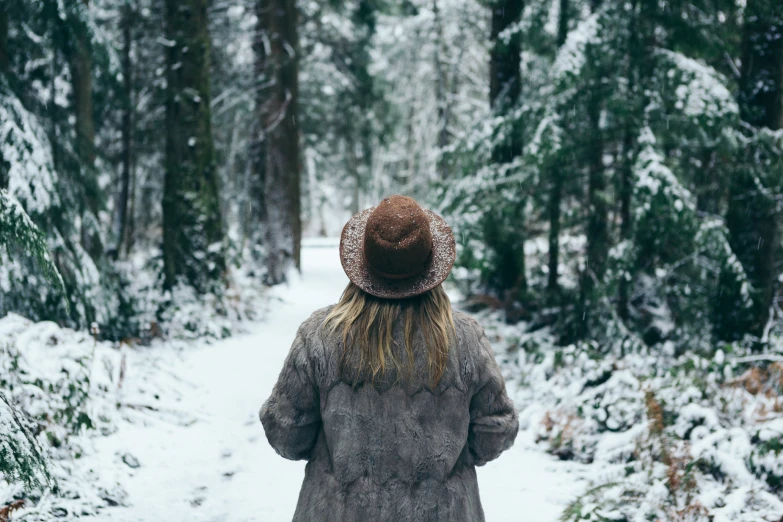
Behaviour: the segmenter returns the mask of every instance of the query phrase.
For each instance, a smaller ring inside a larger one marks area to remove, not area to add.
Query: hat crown
[[[380,276],[393,279],[407,278],[421,273],[426,269],[432,253],[432,237],[429,220],[423,209],[410,197],[396,195],[385,198],[369,215],[365,228],[363,249],[365,258],[370,268]]]

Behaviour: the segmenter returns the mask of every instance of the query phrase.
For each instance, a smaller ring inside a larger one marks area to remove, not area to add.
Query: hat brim
[[[367,219],[375,207],[371,207],[355,215],[347,222],[342,231],[340,243],[340,258],[343,269],[350,280],[365,292],[380,298],[399,299],[421,294],[439,285],[446,279],[452,268],[456,257],[456,245],[453,233],[449,225],[439,216],[427,209],[423,209],[429,221],[432,239],[432,256],[428,267],[421,273],[405,279],[385,279],[375,274],[368,266],[363,251],[363,244]]]

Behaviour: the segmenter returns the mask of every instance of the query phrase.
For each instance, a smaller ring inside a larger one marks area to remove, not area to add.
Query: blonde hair
[[[338,302],[324,320],[324,326],[331,334],[341,329],[344,348],[341,363],[344,367],[348,352],[358,347],[359,352],[358,372],[371,374],[373,384],[377,376],[383,377],[389,366],[393,366],[398,375],[412,376],[414,359],[413,346],[414,327],[418,326],[424,336],[432,386],[437,385],[445,371],[449,349],[455,337],[455,330],[450,302],[441,285],[420,295],[403,299],[384,299],[370,295],[351,282],[347,286]],[[407,371],[403,370],[402,365],[393,348],[393,327],[398,316],[403,318],[403,340],[408,362]]]

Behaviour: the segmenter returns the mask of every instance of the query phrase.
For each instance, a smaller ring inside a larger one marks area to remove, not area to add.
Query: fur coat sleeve
[[[504,381],[488,339],[482,327],[475,323],[474,330],[477,336],[476,342],[479,347],[476,390],[470,400],[470,422],[468,436],[468,448],[473,465],[480,466],[496,458],[513,445],[519,429],[518,416],[512,401],[507,394]]]
[[[270,445],[283,457],[292,460],[308,460],[318,435],[321,424],[318,389],[313,377],[312,364],[307,348],[307,333],[304,324],[299,329],[276,384],[270,397],[264,404],[260,412],[260,418]]]

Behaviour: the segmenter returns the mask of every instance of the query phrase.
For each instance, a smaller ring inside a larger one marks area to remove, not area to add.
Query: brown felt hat
[[[343,228],[340,244],[340,257],[343,268],[350,280],[363,290],[377,297],[396,299],[414,296],[426,292],[443,282],[450,272],[456,257],[455,239],[451,229],[441,217],[428,210],[422,208],[410,197],[395,195],[386,198],[377,206],[365,210],[353,216]]]

